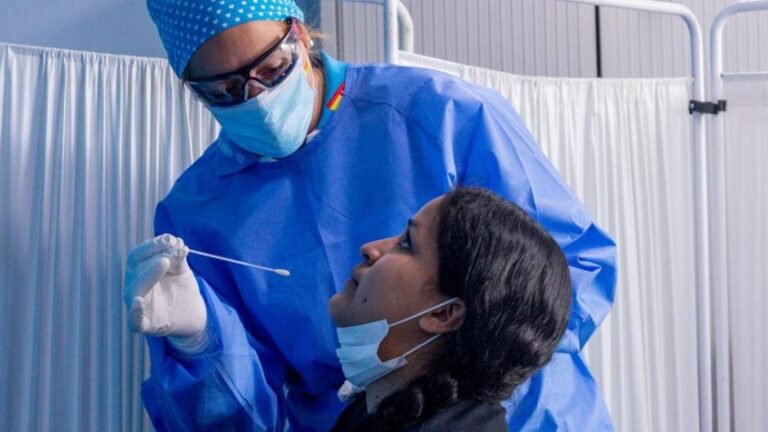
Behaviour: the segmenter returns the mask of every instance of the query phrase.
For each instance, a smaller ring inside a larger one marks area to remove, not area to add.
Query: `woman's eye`
[[[261,71],[260,72],[261,77],[264,79],[270,79],[274,78],[278,75],[280,71],[279,69],[275,67],[270,67],[272,68],[267,68]]]
[[[209,93],[215,100],[223,102],[224,101],[228,101],[232,99],[232,95],[238,92],[239,90],[237,85],[232,83],[221,83],[209,91]]]
[[[407,250],[411,250],[411,242],[410,235],[408,231],[406,231],[406,232],[403,236],[398,243],[398,246],[403,249]]]
[[[277,78],[283,73],[286,68],[288,64],[284,61],[281,61],[276,64],[265,65],[258,70],[257,74],[260,78],[260,79],[269,81]]]

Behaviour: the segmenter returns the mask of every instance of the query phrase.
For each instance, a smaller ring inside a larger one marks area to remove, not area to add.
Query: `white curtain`
[[[726,217],[727,276],[731,357],[731,388],[733,425],[735,431],[768,431],[768,376],[765,371],[768,360],[768,237],[768,75],[725,81],[724,91],[728,104],[727,111],[719,115],[717,120],[722,122],[722,135],[712,139],[722,139],[725,149],[725,167],[726,195],[724,212]]]
[[[693,431],[699,428],[697,368],[693,184],[692,123],[687,107],[690,96],[690,79],[603,80],[523,77],[401,52],[400,63],[439,69],[495,89],[508,98],[520,113],[546,154],[603,228],[609,232],[618,244],[618,280],[616,301],[613,309],[585,349],[585,356],[600,386],[617,431]]]
[[[144,357],[144,340],[127,332],[122,301],[122,281],[125,256],[130,247],[151,235],[154,204],[169,190],[174,180],[202,151],[217,133],[215,124],[205,110],[188,99],[164,60],[43,49],[0,44],[0,295],[0,431],[126,431],[148,429],[138,391],[148,363]]]

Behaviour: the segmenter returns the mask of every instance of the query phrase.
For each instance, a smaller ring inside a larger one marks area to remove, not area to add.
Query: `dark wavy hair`
[[[466,305],[465,319],[460,328],[443,336],[441,348],[430,361],[430,371],[383,400],[376,411],[363,420],[360,430],[398,431],[429,417],[461,400],[475,400],[494,403],[508,398],[516,387],[549,361],[566,329],[571,305],[571,284],[567,262],[559,246],[546,231],[517,206],[484,189],[467,187],[460,187],[447,194],[440,207],[438,247],[439,258],[438,290],[447,297],[459,297]]]

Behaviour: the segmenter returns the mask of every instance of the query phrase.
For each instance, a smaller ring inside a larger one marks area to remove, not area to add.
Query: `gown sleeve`
[[[203,278],[195,275],[208,311],[208,330],[211,341],[205,352],[191,358],[181,358],[164,338],[147,336],[151,360],[151,375],[142,385],[142,397],[149,416],[156,430],[161,431],[239,430],[284,430],[285,406],[281,383],[286,377],[284,360],[248,334],[234,308],[227,304]],[[155,232],[160,233],[175,233],[161,202],[155,217]]]
[[[614,242],[595,222],[544,155],[510,103],[494,91],[458,80],[434,80],[417,93],[409,110],[421,139],[437,144],[453,181],[460,184],[485,187],[516,203],[546,228],[561,247],[568,261],[573,287],[572,307],[567,331],[552,361],[516,392],[515,405],[526,409],[510,413],[510,430],[611,430],[610,419],[593,377],[580,355],[581,349],[608,313],[614,301],[616,252]]]

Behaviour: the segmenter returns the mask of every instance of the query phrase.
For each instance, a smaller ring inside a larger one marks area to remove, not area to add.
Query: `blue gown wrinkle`
[[[291,270],[293,276],[285,278],[250,269],[235,269],[219,262],[190,259],[208,304],[219,315],[216,330],[222,346],[206,358],[184,364],[162,343],[149,341],[153,369],[142,396],[157,430],[199,430],[213,424],[220,429],[283,429],[286,420],[295,431],[329,431],[344,406],[335,395],[344,378],[334,352],[337,346],[333,324],[327,312],[327,299],[337,291],[360,259],[358,249],[365,242],[399,233],[410,216],[429,200],[450,190],[457,182],[486,187],[519,204],[543,224],[563,248],[571,268],[574,290],[574,305],[567,333],[552,362],[525,383],[508,403],[510,430],[568,429],[573,430],[610,430],[610,418],[591,374],[578,353],[613,303],[615,276],[615,248],[609,237],[598,228],[546,159],[508,102],[497,93],[434,71],[385,65],[348,65],[343,101],[323,129],[293,155],[269,164],[228,153],[215,143],[182,175],[156,211],[156,230],[181,236],[187,244],[204,251]],[[198,368],[192,373],[178,373],[190,366]]]

